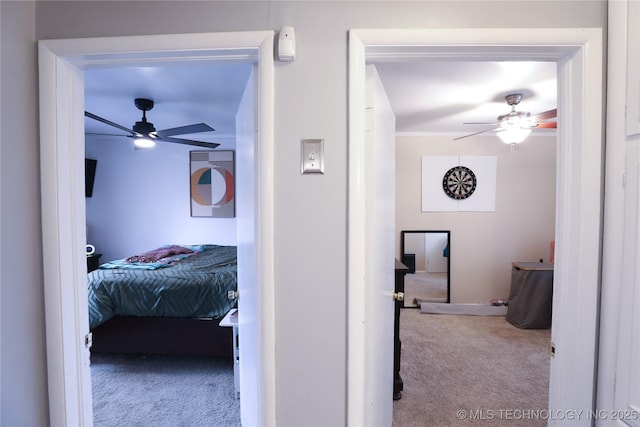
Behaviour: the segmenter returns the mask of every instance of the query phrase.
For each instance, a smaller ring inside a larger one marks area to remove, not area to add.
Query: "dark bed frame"
[[[116,353],[211,356],[233,358],[233,337],[232,328],[219,326],[220,319],[207,319],[156,317],[115,317],[91,330],[93,343],[91,349],[92,353]]]

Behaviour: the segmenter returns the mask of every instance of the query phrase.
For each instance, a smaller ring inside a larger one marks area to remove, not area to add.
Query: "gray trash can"
[[[553,265],[548,263],[524,262],[513,262],[511,284],[506,320],[516,327],[526,329],[546,329],[551,328],[553,283]]]

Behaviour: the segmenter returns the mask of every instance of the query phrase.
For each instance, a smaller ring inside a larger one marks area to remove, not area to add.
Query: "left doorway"
[[[86,198],[87,241],[103,254],[101,262],[107,262],[167,245],[213,245],[237,247],[237,216],[226,218],[201,218],[190,215],[188,202],[191,197],[187,170],[191,153],[232,154],[236,152],[236,115],[241,105],[255,116],[255,107],[249,82],[254,64],[213,61],[177,61],[169,64],[92,68],[84,70],[84,109],[130,129],[142,114],[134,100],[142,96],[155,104],[144,116],[157,130],[175,128],[194,123],[205,123],[214,127],[216,131],[173,133],[178,139],[156,142],[154,147],[144,150],[135,150],[133,139],[123,131],[90,117],[85,118],[85,157],[94,160],[99,167],[91,197]],[[215,358],[210,352],[231,353],[233,339],[229,331],[218,326],[220,317],[209,321],[196,320],[192,323],[154,324],[136,323],[121,330],[120,319],[110,319],[100,327],[92,329],[91,376],[93,419],[96,425],[109,421],[124,425],[138,423],[139,411],[121,410],[132,405],[158,409],[143,415],[147,423],[164,424],[202,423],[205,417],[215,424],[239,425],[240,411],[239,401],[234,398],[229,373],[234,367],[233,360]],[[169,299],[167,277],[173,274],[164,269],[149,272],[143,283]],[[127,277],[122,270],[111,270],[116,275],[104,276],[89,275],[90,300],[94,302],[102,283],[113,284],[113,280]],[[239,173],[247,173],[244,161],[234,169],[235,193],[246,192],[236,184],[247,181],[238,177]],[[196,146],[179,143],[186,139],[217,143],[217,147]],[[217,295],[224,307],[236,302],[228,300],[224,288]],[[132,338],[126,331],[139,331],[144,325],[147,330]],[[171,307],[176,307],[178,294],[171,296]],[[160,341],[153,339],[161,329],[165,331]],[[181,396],[177,399],[162,399],[163,395]],[[142,382],[151,393],[141,393]],[[193,302],[181,305],[192,310]],[[171,334],[174,326],[183,332]],[[129,371],[129,375],[121,376],[122,369]],[[216,385],[209,390],[205,386],[210,383]],[[145,336],[151,340],[147,348]],[[110,345],[112,335],[117,341]]]
[[[272,257],[262,247],[271,247],[273,206],[269,204],[273,190],[273,179],[268,173],[272,162],[273,116],[271,106],[273,102],[273,33],[269,31],[226,34],[221,33],[40,41],[39,45],[41,132],[41,181],[42,193],[45,288],[45,316],[47,329],[50,422],[55,425],[92,425],[88,350],[83,346],[88,329],[84,248],[86,238],[83,189],[84,185],[84,141],[82,120],[83,114],[83,70],[95,66],[183,60],[186,51],[190,52],[190,59],[225,59],[257,63],[258,121],[262,126],[255,138],[262,148],[250,161],[255,162],[258,185],[251,195],[254,199],[266,202],[252,204],[261,214],[255,216],[250,245],[258,256],[253,260],[260,279],[250,286],[261,287],[261,294],[250,298],[258,293],[246,292],[246,303],[263,308],[258,315],[240,321],[240,330],[246,329],[247,342],[253,337],[257,342],[247,344],[258,350],[254,366],[246,366],[252,372],[273,372],[274,356],[273,352],[274,320],[268,308],[273,299]],[[247,381],[243,381],[243,418],[254,424],[271,423],[275,405],[273,398],[260,399],[261,395],[274,396],[274,380],[268,375],[246,375]],[[262,337],[252,332],[261,329]]]

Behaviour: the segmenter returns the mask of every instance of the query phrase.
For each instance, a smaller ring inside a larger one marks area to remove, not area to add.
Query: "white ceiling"
[[[147,113],[147,120],[153,123],[156,129],[160,130],[199,123],[205,123],[214,128],[216,132],[210,132],[187,135],[175,135],[176,138],[186,138],[209,142],[216,142],[221,144],[220,148],[232,148],[235,140],[235,115],[252,67],[251,64],[236,64],[216,62],[194,62],[156,67],[142,67],[108,68],[85,71],[85,110],[108,120],[129,128],[142,119],[142,111],[138,110],[134,103],[134,98],[147,98],[153,100],[155,104],[153,109]],[[85,118],[85,132],[90,133],[102,133],[126,135],[123,131],[89,118]],[[131,139],[109,137],[109,141],[122,141],[122,143],[131,143]],[[87,138],[98,139],[102,136],[87,135]]]
[[[498,116],[508,113],[510,109],[504,98],[507,94],[520,93],[524,96],[516,110],[535,114],[556,108],[557,91],[556,86],[556,62],[451,62],[429,61],[404,63],[392,62],[375,64],[396,117],[396,131],[400,133],[427,133],[460,135],[492,128],[492,126],[463,124],[470,122],[495,123]]]
[[[427,61],[423,62],[390,62],[375,64],[396,115],[396,129],[397,133],[449,134],[453,137],[493,128],[492,126],[463,124],[467,122],[495,123],[497,116],[508,113],[510,109],[503,97],[511,93],[523,93],[523,99],[517,109],[534,114],[556,108],[556,64],[540,62],[476,62]],[[215,128],[215,132],[175,136],[221,143],[221,148],[232,148],[235,126],[235,114],[252,66],[248,64],[233,64],[216,62],[198,63],[193,62],[159,67],[137,67],[89,70],[85,74],[85,110],[128,128],[142,118],[142,112],[135,107],[134,99],[138,97],[153,99],[156,105],[147,115],[147,119],[159,130],[203,122]],[[87,133],[125,134],[121,131],[86,117],[85,124]],[[107,137],[127,144],[131,139]],[[89,134],[86,138],[106,138]],[[547,128],[536,132],[554,132]]]

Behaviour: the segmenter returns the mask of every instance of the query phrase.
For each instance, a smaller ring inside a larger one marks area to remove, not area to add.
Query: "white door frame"
[[[243,61],[257,63],[258,83],[258,131],[256,149],[258,169],[256,176],[256,258],[260,312],[255,314],[261,334],[261,377],[258,382],[262,398],[256,411],[263,425],[275,425],[275,369],[274,260],[273,247],[274,235],[273,174],[274,152],[274,75],[272,31],[239,32],[51,40],[39,41],[41,197],[42,211],[46,334],[50,421],[50,425],[93,425],[92,413],[89,362],[83,340],[88,331],[85,246],[84,172],[82,160],[84,156],[84,87],[82,70],[90,67],[115,66],[197,60]]]
[[[600,286],[602,186],[603,114],[603,34],[601,28],[543,28],[501,28],[497,29],[358,29],[349,31],[349,110],[348,321],[348,355],[347,410],[348,426],[361,426],[368,408],[362,398],[367,381],[363,367],[366,354],[377,349],[367,348],[363,301],[367,301],[365,245],[367,188],[364,172],[367,166],[364,150],[365,119],[364,100],[364,64],[378,61],[443,59],[492,61],[497,60],[551,61],[558,63],[558,130],[557,135],[556,234],[552,340],[555,344],[555,355],[551,360],[549,410],[583,409],[587,411],[593,408],[596,372],[598,295]]]

